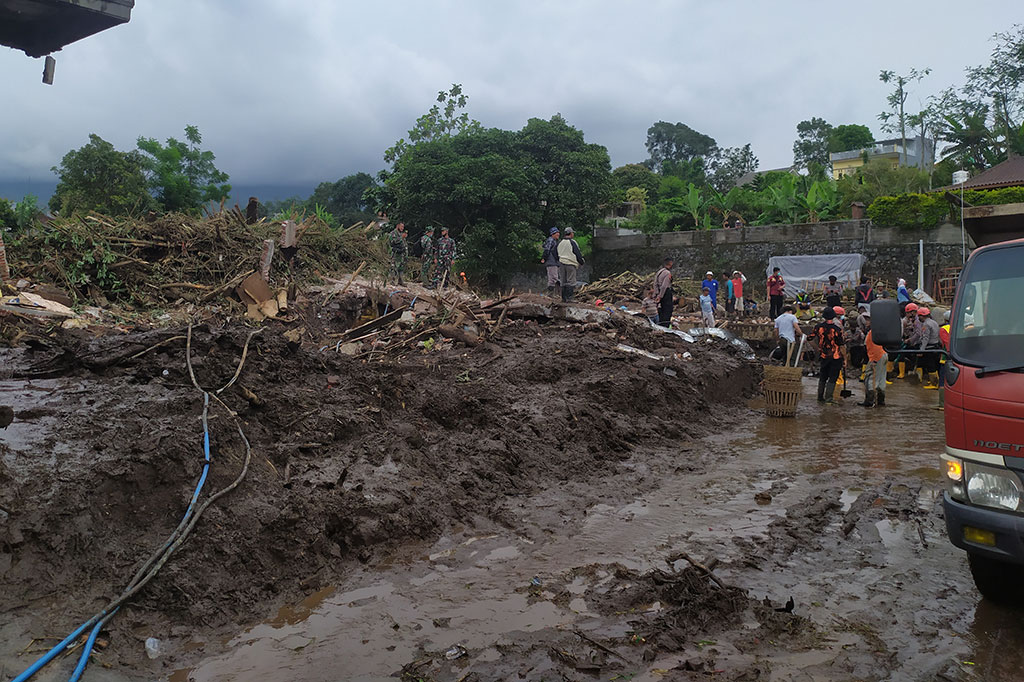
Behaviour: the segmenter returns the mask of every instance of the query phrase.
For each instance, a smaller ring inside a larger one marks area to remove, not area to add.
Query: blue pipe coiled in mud
[[[106,608],[89,619],[48,652],[38,659],[27,669],[11,681],[14,682],[25,682],[63,651],[87,629],[93,626],[76,666],[68,682],[77,682],[84,672],[96,640],[102,628],[119,610],[119,606],[108,612]],[[204,455],[204,465],[198,484],[194,491],[187,509],[180,523],[160,549],[140,569],[126,589],[131,589],[154,562],[167,551],[177,538],[195,511],[196,504],[207,479],[211,462],[209,426],[208,427],[209,393],[204,391],[204,407],[202,416],[204,433],[203,443]]]

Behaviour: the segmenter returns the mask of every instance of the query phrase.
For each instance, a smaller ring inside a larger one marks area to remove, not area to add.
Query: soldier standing
[[[456,252],[456,246],[454,240],[448,236],[448,227],[441,227],[441,236],[437,241],[435,249],[435,268],[433,276],[433,288],[442,288],[446,285],[455,256]]]
[[[397,275],[397,284],[404,285],[403,277],[408,253],[408,249],[404,222],[398,222],[394,230],[391,231],[388,238],[391,250],[392,258],[392,272]]]
[[[427,285],[429,281],[430,270],[435,258],[435,251],[434,236],[435,228],[432,226],[427,226],[420,240],[421,252],[421,283]]]

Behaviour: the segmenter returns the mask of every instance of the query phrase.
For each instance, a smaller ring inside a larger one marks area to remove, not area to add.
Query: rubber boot
[[[824,388],[824,391],[826,398],[824,401],[826,404],[837,404],[834,396],[836,388],[836,380],[828,380]]]
[[[918,383],[925,384],[925,373],[922,367],[916,367],[916,371]]]
[[[879,407],[884,407],[886,403],[885,402],[885,391],[879,390],[876,396],[877,400],[876,405]]]
[[[930,372],[925,374],[925,382],[923,388],[929,390],[935,390],[939,389],[938,380],[938,374],[934,372]]]
[[[860,383],[865,381],[866,373],[866,366],[863,366],[860,373],[859,379]]]
[[[563,303],[570,301],[569,300],[569,287],[565,286],[561,286],[561,299]]]
[[[905,378],[906,374],[906,362],[900,361],[898,365],[899,372],[897,378],[901,379]]]
[[[894,362],[892,361],[887,361],[886,366],[887,375],[890,374],[894,371]]]
[[[934,409],[944,410],[944,401],[945,387],[938,387],[938,402]]]
[[[870,390],[865,393],[864,400],[857,405],[869,408],[874,406],[875,398],[875,390]]]
[[[826,402],[825,395],[826,386],[827,382],[824,375],[819,374],[818,388],[817,397],[817,401],[820,403]]]

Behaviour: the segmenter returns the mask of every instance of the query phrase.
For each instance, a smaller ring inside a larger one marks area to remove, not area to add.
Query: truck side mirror
[[[875,300],[870,305],[872,338],[875,343],[887,348],[899,347],[902,342],[902,325],[899,305],[897,301],[889,299]]]

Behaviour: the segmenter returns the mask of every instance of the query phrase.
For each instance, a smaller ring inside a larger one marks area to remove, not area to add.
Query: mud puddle
[[[175,682],[250,679],[485,679],[515,674],[534,680],[551,660],[575,628],[607,643],[636,641],[636,618],[651,617],[666,606],[656,601],[638,607],[629,616],[604,611],[591,601],[618,584],[635,585],[640,572],[665,568],[665,557],[680,549],[701,561],[717,563],[716,576],[777,608],[793,599],[793,612],[809,623],[799,637],[782,629],[769,642],[748,636],[766,623],[749,609],[713,641],[694,634],[678,651],[626,652],[617,666],[634,679],[690,679],[665,676],[668,671],[686,671],[766,675],[758,679],[1016,679],[1024,662],[1024,631],[1018,614],[981,601],[973,589],[963,555],[948,544],[940,514],[941,481],[934,474],[943,443],[941,413],[930,409],[935,396],[914,386],[892,386],[886,410],[862,410],[851,400],[835,408],[804,402],[796,420],[769,420],[754,411],[733,430],[683,446],[676,455],[677,470],[649,494],[626,504],[595,504],[578,523],[544,514],[554,501],[541,496],[523,503],[527,525],[513,533],[503,527],[446,537],[420,552],[421,557],[384,570],[365,570],[263,624],[218,642],[196,639],[190,646],[214,653],[170,675]],[[597,669],[608,673],[608,654]]]

